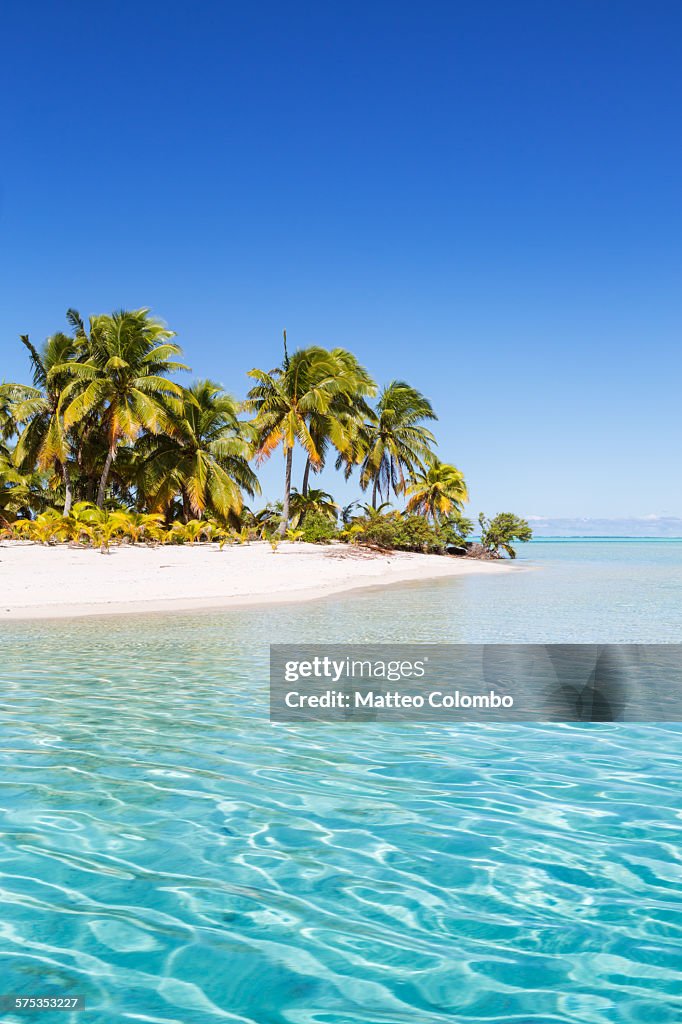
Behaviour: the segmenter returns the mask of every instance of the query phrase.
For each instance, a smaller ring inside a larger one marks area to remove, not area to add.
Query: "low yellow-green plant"
[[[364,527],[360,524],[351,524],[339,533],[339,538],[353,545],[359,543],[359,537],[363,532]]]
[[[225,545],[229,543],[233,543],[235,539],[235,531],[223,527],[216,522],[211,522],[211,541],[219,544],[219,550],[222,551]]]
[[[275,553],[282,538],[273,532],[265,533],[261,526],[244,525],[239,532],[216,519],[193,519],[186,523],[178,521],[166,526],[162,513],[146,513],[124,509],[101,509],[91,502],[82,501],[74,504],[66,517],[52,507],[32,519],[20,519],[10,522],[4,521],[0,530],[0,537],[12,540],[27,540],[37,543],[53,545],[60,543],[89,547],[98,547],[105,554],[115,544],[187,544],[216,543],[220,550],[231,543],[250,544],[253,540],[266,539]],[[290,528],[285,536],[292,542],[300,540],[303,531]]]
[[[45,545],[50,545],[65,541],[69,536],[69,528],[68,523],[60,513],[53,509],[49,509],[39,514],[34,520],[18,520],[12,524],[10,528],[13,536],[19,539],[25,539]]]
[[[117,510],[109,514],[112,520],[120,526],[121,536],[130,540],[133,544],[143,542],[154,542],[158,540],[163,529],[164,517],[159,513],[144,513],[122,510]]]
[[[174,523],[170,531],[173,541],[180,544],[187,543],[194,545],[197,541],[201,542],[209,539],[211,534],[211,524],[203,520],[193,519],[186,523],[182,523],[178,522]]]

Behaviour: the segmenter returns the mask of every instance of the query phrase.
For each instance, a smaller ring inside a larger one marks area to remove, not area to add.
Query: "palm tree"
[[[258,480],[247,462],[252,453],[253,441],[246,425],[238,420],[238,404],[212,380],[200,380],[184,392],[181,411],[173,419],[172,431],[157,437],[145,437],[138,444],[139,453],[146,456],[141,473],[142,487],[151,504],[158,508],[167,508],[177,494],[181,494],[186,521],[193,515],[200,519],[208,507],[223,520],[238,517],[243,507],[243,491],[251,496],[260,492]]]
[[[283,447],[285,459],[285,481],[282,516],[279,531],[283,538],[289,523],[293,450],[297,441],[302,446],[313,469],[320,469],[324,460],[324,450],[321,444],[321,437],[311,425],[323,417],[330,417],[334,400],[348,392],[348,381],[339,374],[339,362],[326,350],[315,346],[297,351],[290,359],[286,351],[283,365],[268,373],[259,369],[252,369],[248,374],[258,382],[247,394],[246,408],[255,413],[254,426],[257,432],[256,458],[259,463],[268,458],[279,445]]]
[[[241,528],[254,532],[261,540],[276,527],[278,528],[281,522],[282,510],[282,501],[268,504],[261,509],[254,511],[245,505],[237,525]]]
[[[16,431],[16,422],[13,412],[13,404],[18,386],[2,382],[0,385],[0,454],[7,454],[8,450],[4,442],[10,438]]]
[[[76,330],[76,342],[87,358],[64,363],[62,369],[72,378],[62,397],[65,430],[98,415],[100,429],[107,442],[107,452],[99,482],[96,505],[101,508],[104,503],[109,475],[121,441],[135,441],[143,429],[153,434],[174,431],[173,412],[183,395],[182,386],[169,380],[167,374],[188,368],[173,358],[181,354],[180,347],[169,340],[175,335],[159,321],[152,318],[148,308],[91,317],[88,334],[77,312],[68,311]]]
[[[7,522],[8,516],[12,518],[20,508],[28,493],[28,487],[22,476],[17,470],[11,459],[8,449],[0,442],[0,522]]]
[[[381,392],[374,417],[364,427],[357,442],[363,454],[360,475],[360,483],[363,490],[372,484],[372,506],[376,507],[378,496],[389,498],[391,491],[397,495],[403,492],[405,487],[405,473],[411,475],[423,469],[433,458],[432,449],[436,442],[433,433],[422,425],[424,420],[437,419],[430,402],[418,391],[403,381],[394,380]]]
[[[438,523],[455,511],[461,511],[464,503],[468,500],[468,494],[463,475],[454,465],[443,463],[436,459],[429,467],[415,472],[406,487],[405,492],[409,497],[405,511],[426,515]]]
[[[25,400],[31,389],[23,385],[4,382],[0,384],[0,522],[9,523],[18,515],[28,516],[45,508],[47,504],[44,475],[32,466],[24,469],[18,467],[16,457],[16,448],[12,450],[6,443],[17,433],[21,425],[17,417],[17,406]]]
[[[74,340],[63,333],[57,333],[47,339],[41,353],[37,350],[25,334],[19,338],[28,351],[32,370],[33,386],[13,386],[11,411],[17,426],[21,428],[14,455],[16,466],[22,472],[27,472],[37,467],[42,470],[53,469],[63,482],[65,491],[63,515],[68,515],[73,499],[73,493],[69,465],[69,446],[60,404],[64,388],[69,380],[62,366],[75,357]]]
[[[306,495],[293,489],[290,499],[291,526],[295,528],[303,522],[306,515],[311,514],[319,514],[336,522],[340,507],[335,503],[331,494],[320,489],[309,489]]]
[[[327,373],[330,360],[334,365],[334,374],[339,389],[326,412],[312,411],[308,418],[308,426],[320,457],[320,464],[313,470],[318,473],[324,466],[329,445],[333,446],[338,453],[337,464],[353,465],[355,458],[355,440],[364,421],[372,415],[372,411],[365,398],[376,395],[376,383],[352,353],[341,348],[329,350],[311,349],[313,359],[320,359],[320,370],[322,374]],[[308,493],[310,472],[313,467],[310,457],[307,456],[301,490],[303,497]]]
[[[48,505],[42,474],[31,472],[23,473],[17,468],[10,452],[0,444],[0,522],[11,522],[17,515],[28,516],[43,509]]]

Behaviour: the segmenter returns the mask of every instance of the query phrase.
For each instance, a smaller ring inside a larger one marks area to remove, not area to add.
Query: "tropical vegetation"
[[[276,552],[278,541],[342,542],[394,549],[515,557],[512,542],[530,539],[529,524],[508,513],[480,521],[481,542],[472,544],[473,523],[463,515],[469,496],[462,471],[436,456],[437,441],[429,425],[437,418],[429,399],[405,380],[395,379],[381,389],[351,351],[314,345],[289,354],[285,333],[282,363],[270,370],[252,369],[247,393],[241,402],[211,378],[183,383],[189,369],[173,332],[146,308],[91,316],[87,322],[73,308],[67,311],[68,330],[55,333],[37,348],[26,334],[19,338],[28,355],[30,383],[0,383],[0,530],[6,538],[97,546],[105,553],[113,544],[244,543],[268,539]],[[261,492],[256,469],[278,451],[283,455],[284,481],[281,500],[256,509],[251,502]],[[332,495],[312,481],[331,461],[347,480],[354,477],[363,497],[341,509]],[[295,450],[302,454],[300,488],[293,484]]]
[[[511,513],[500,513],[490,521],[482,512],[479,516],[479,523],[481,531],[481,546],[488,555],[497,556],[502,549],[513,560],[516,556],[516,552],[512,545],[512,541],[527,542],[532,538],[532,529],[526,521]]]

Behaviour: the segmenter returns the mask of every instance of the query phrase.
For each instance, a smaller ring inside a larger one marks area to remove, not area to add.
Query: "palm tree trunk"
[[[103,506],[106,494],[106,489],[110,470],[116,455],[116,448],[114,447],[109,449],[100,480],[97,497],[97,507],[101,509]]]
[[[306,458],[306,462],[302,484],[301,493],[304,497],[307,496],[309,488],[309,478],[311,466],[310,458]]]
[[[285,487],[283,504],[282,521],[278,531],[281,537],[285,536],[289,520],[289,514],[292,470],[293,452],[293,448],[288,448],[286,452],[285,475]]]
[[[81,482],[79,492],[81,497],[91,503],[94,499],[94,482],[91,476],[84,468],[83,445],[83,440],[81,436],[79,439],[76,451],[76,464],[78,467],[78,474]]]
[[[379,477],[375,477],[373,484],[372,495],[372,508],[376,509],[377,507],[378,478]]]
[[[67,517],[70,512],[73,500],[73,495],[72,484],[67,462],[63,462],[61,467],[65,490],[65,501],[63,511],[63,516]]]

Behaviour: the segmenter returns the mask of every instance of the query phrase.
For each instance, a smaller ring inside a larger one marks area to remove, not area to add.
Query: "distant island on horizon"
[[[639,517],[607,518],[575,517],[559,518],[528,515],[527,520],[532,527],[534,538],[539,539],[551,537],[609,537],[665,539],[682,538],[682,517],[658,515]]]

